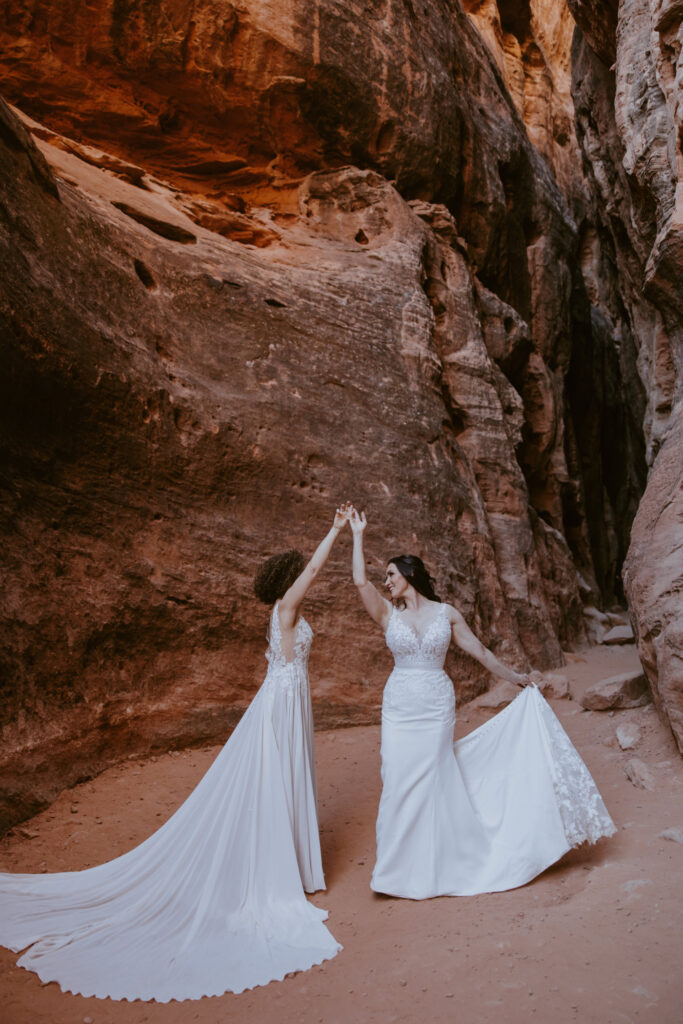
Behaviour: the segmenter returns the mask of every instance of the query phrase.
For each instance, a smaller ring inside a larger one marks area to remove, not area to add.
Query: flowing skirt
[[[577,844],[613,834],[616,830],[588,771],[553,712],[536,687],[528,687],[502,712],[454,744],[455,709],[451,682],[442,670],[395,669],[386,687],[383,704],[381,753],[383,789],[377,821],[377,860],[370,887],[381,893],[416,899],[447,895],[468,895],[512,889],[530,881]]]
[[[18,964],[37,973],[43,982],[57,981],[64,990],[89,996],[165,1001],[239,992],[308,968],[336,955],[341,948],[323,923],[328,914],[307,902],[303,891],[324,888],[317,823],[312,722],[306,670],[292,666],[269,674],[241,721],[205,776],[176,813],[143,844],[113,861],[82,871],[42,875],[0,874],[0,943],[14,950],[26,950]]]

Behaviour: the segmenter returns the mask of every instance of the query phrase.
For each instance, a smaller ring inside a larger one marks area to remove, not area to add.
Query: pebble
[[[623,723],[617,727],[616,732],[617,741],[622,750],[627,750],[631,749],[637,745],[641,738],[641,729],[636,723]]]
[[[683,827],[671,827],[659,833],[658,837],[678,843],[683,844]]]
[[[631,758],[627,763],[625,767],[625,774],[635,787],[650,791],[654,790],[656,785],[654,776],[650,770],[644,762],[637,758]]]
[[[31,840],[39,837],[39,833],[38,832],[31,830],[27,828],[16,828],[16,834],[25,839]]]

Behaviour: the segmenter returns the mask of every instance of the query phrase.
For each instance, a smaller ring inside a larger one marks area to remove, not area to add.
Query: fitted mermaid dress
[[[263,985],[333,957],[341,948],[323,923],[328,914],[306,901],[305,892],[324,888],[317,819],[313,731],[307,664],[313,632],[302,617],[297,623],[293,658],[288,663],[283,652],[277,604],[271,617],[268,672],[262,686],[223,749],[196,788],[165,825],[135,849],[114,860],[87,870],[52,874],[0,874],[0,943],[16,951],[26,949],[18,964],[37,973],[43,982],[57,981],[64,990],[89,996],[161,1001],[192,999]]]
[[[442,668],[452,635],[445,604],[440,606],[420,638],[394,608],[385,636],[396,663],[383,694],[381,755],[383,788],[377,820],[377,859],[370,886],[377,892],[416,899],[447,895],[468,895],[512,889],[530,881],[575,846],[614,834],[615,828],[591,776],[554,713],[535,686],[526,687],[502,712],[454,744],[455,702],[452,682]]]

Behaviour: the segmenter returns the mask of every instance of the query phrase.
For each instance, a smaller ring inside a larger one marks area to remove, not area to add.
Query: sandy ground
[[[619,830],[614,838],[573,852],[526,887],[507,893],[416,902],[377,896],[368,889],[374,854],[374,825],[379,793],[379,727],[362,727],[317,734],[321,827],[328,891],[312,898],[330,911],[329,927],[345,948],[336,958],[312,970],[240,995],[166,1004],[101,1001],[62,993],[56,984],[42,985],[36,976],[14,966],[16,956],[0,949],[0,1015],[5,1024],[192,1024],[253,1024],[348,1024],[422,1023],[501,1024],[587,1022],[598,1024],[683,1023],[683,844],[659,837],[663,829],[683,828],[683,765],[669,733],[651,707],[613,713],[583,712],[574,700],[553,701],[554,709],[594,776]],[[62,795],[53,806],[0,842],[0,868],[17,872],[84,868],[120,854],[140,842],[173,811],[194,786],[218,752],[215,748],[173,754],[118,766]],[[594,648],[573,656],[566,670],[575,697],[592,681],[637,665],[634,647],[617,649]],[[627,760],[634,755],[646,762],[657,780],[653,791],[637,790],[623,772]],[[634,720],[644,728],[637,750],[623,753],[614,738],[617,724]],[[456,732],[461,736],[483,721],[486,713],[463,706]]]

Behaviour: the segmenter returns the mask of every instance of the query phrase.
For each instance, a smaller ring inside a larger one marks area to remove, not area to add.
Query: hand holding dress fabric
[[[370,886],[377,892],[414,899],[495,892],[525,885],[575,845],[614,834],[615,828],[590,775],[551,709],[530,677],[505,666],[475,637],[455,607],[437,601],[422,562],[414,556],[401,556],[387,566],[387,586],[403,607],[391,607],[365,579],[361,529],[354,533],[354,578],[366,610],[382,625],[395,665],[383,692],[381,756],[383,786],[376,827],[377,857]],[[454,744],[455,700],[452,683],[442,667],[452,640],[496,674],[526,687],[505,710]],[[420,591],[396,569],[402,565],[423,566],[413,577]]]

